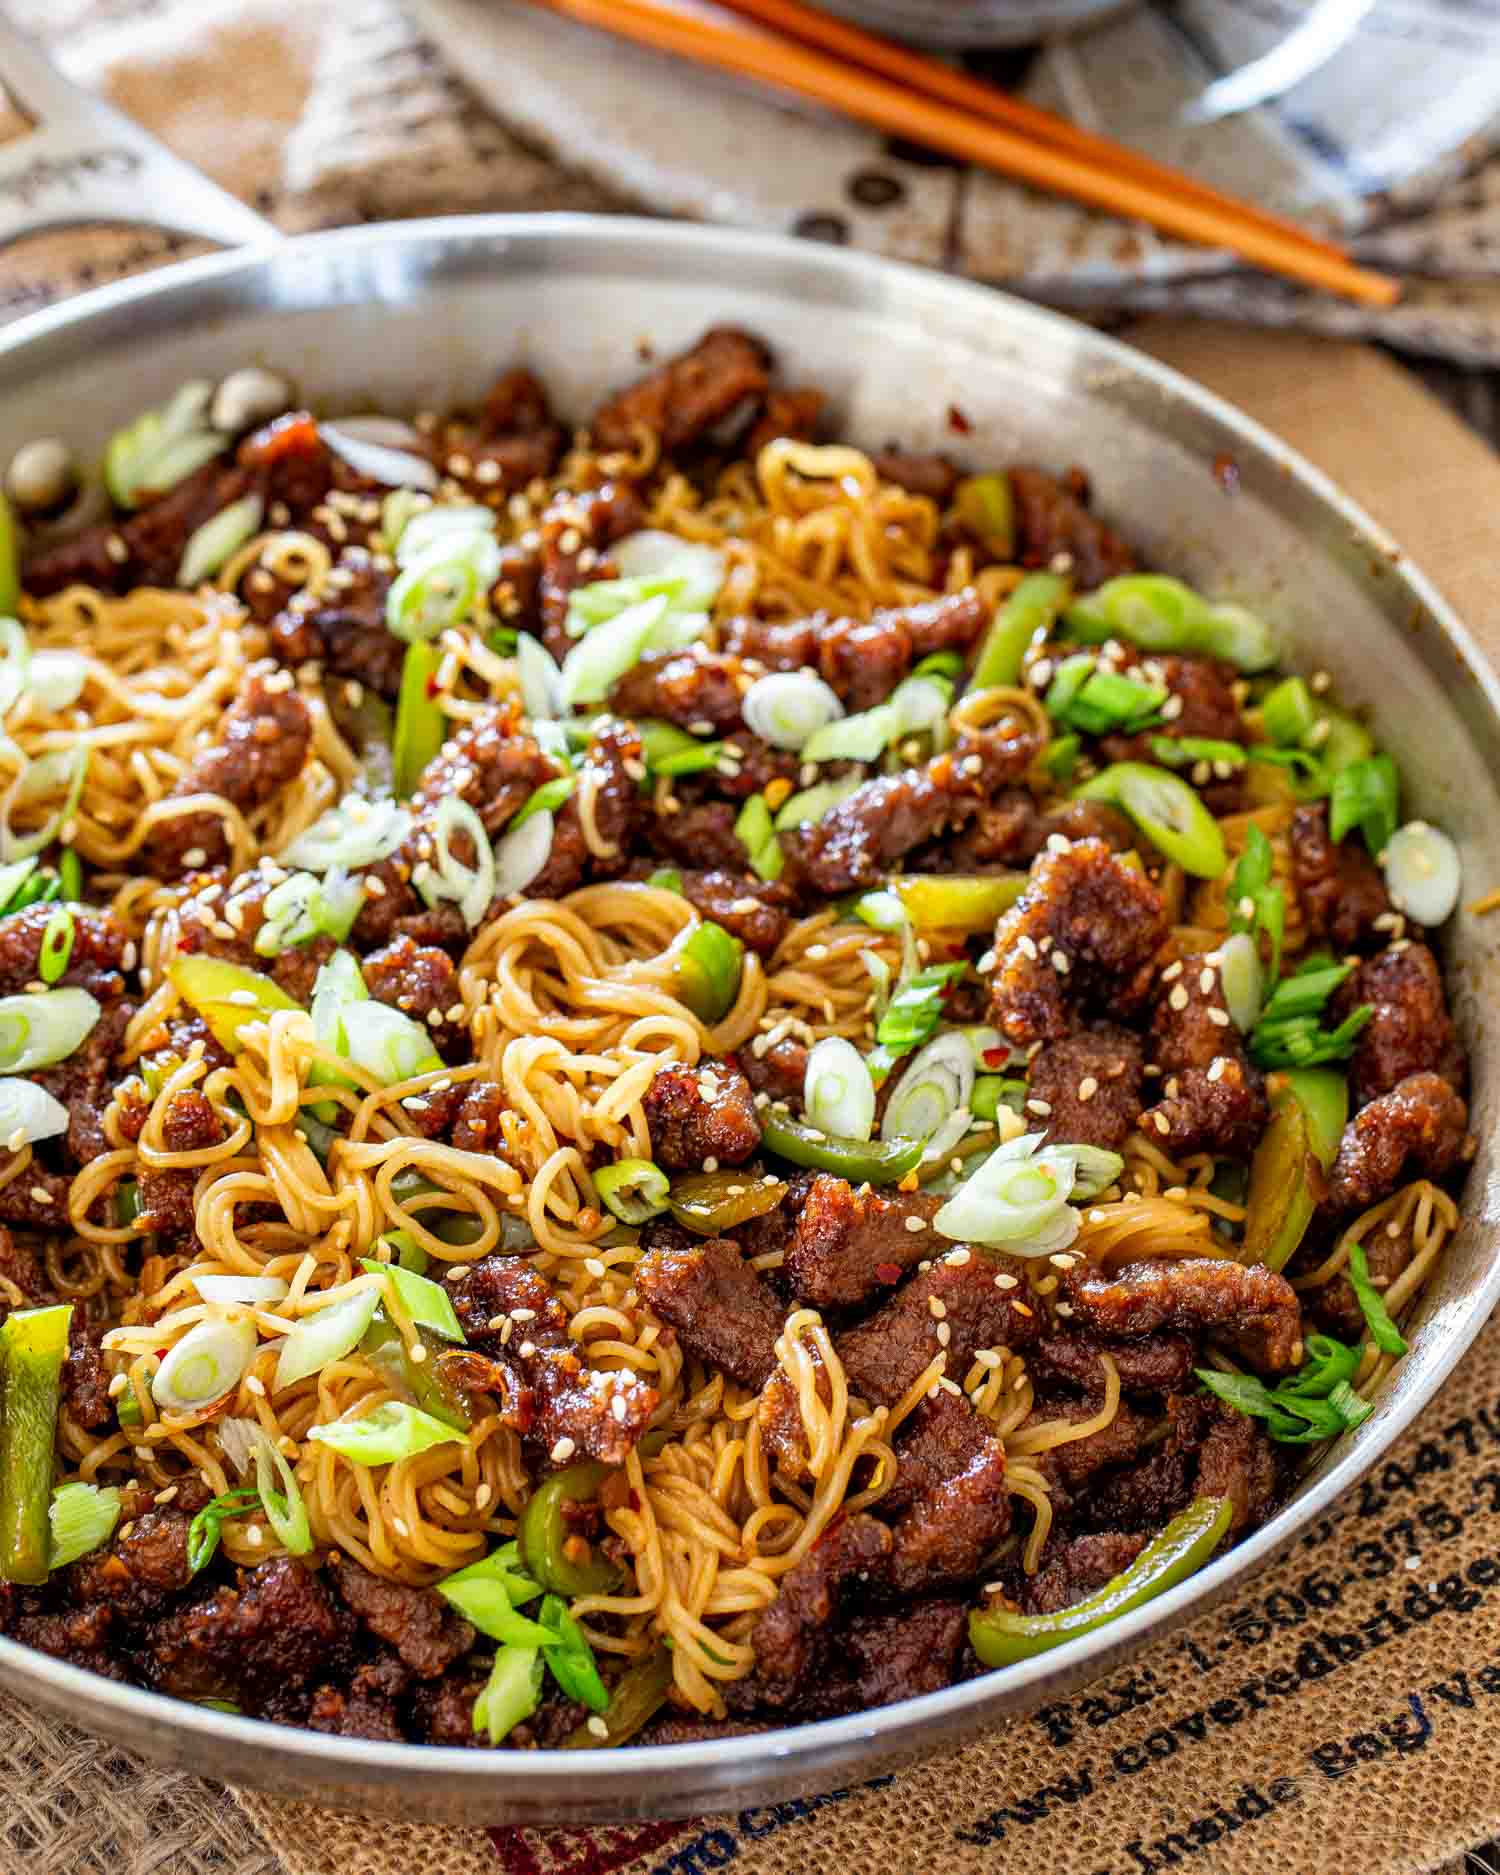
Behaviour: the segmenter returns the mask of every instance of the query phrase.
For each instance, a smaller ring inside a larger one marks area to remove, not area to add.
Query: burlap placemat
[[[712,1820],[592,1831],[459,1831],[365,1822],[170,1773],[0,1698],[0,1868],[7,1875],[469,1875],[687,1875],[732,1865],[747,1875],[926,1875],[936,1869],[1142,1875],[1191,1865],[1225,1875],[1317,1868],[1363,1875],[1435,1868],[1500,1826],[1492,1769],[1500,1736],[1500,1325],[1492,1327],[1421,1427],[1315,1540],[1262,1577],[1235,1606],[1168,1640],[1093,1691],[891,1783]],[[441,66],[392,24],[389,6],[310,0],[203,0],[161,8],[139,0],[12,0],[11,11],[48,34],[77,77],[107,84],[119,101],[288,227],[441,208],[613,206],[596,187],[544,161],[474,109]],[[1358,347],[1240,330],[1152,324],[1140,341],[1261,416],[1363,499],[1408,546],[1500,656],[1500,569],[1487,536],[1500,504],[1500,461],[1387,360]],[[177,247],[152,235],[59,236],[6,255],[0,266],[0,313],[171,257]]]

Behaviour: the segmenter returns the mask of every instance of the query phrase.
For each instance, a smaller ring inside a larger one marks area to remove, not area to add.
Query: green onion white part
[[[76,810],[88,770],[91,751],[83,746],[70,750],[51,751],[28,761],[0,802],[0,861],[8,862],[37,854],[57,838]],[[45,798],[66,788],[63,804],[35,831],[22,837],[12,829],[12,815],[17,805]]]
[[[1399,911],[1427,927],[1441,926],[1457,907],[1462,885],[1462,870],[1458,850],[1451,838],[1424,821],[1415,820],[1399,828],[1387,841],[1382,858],[1390,899]]]
[[[238,550],[254,537],[263,517],[264,503],[258,494],[250,494],[228,505],[199,526],[186,541],[175,582],[182,587],[194,586],[218,572]]]
[[[543,809],[503,836],[494,847],[495,870],[494,893],[502,898],[524,892],[542,871],[550,856],[555,830],[554,814]]]
[[[192,1281],[203,1301],[222,1305],[271,1306],[289,1294],[289,1285],[283,1278],[226,1274],[193,1274]]]
[[[359,474],[387,486],[415,488],[427,492],[435,492],[439,485],[439,474],[431,461],[383,442],[371,440],[355,432],[356,418],[341,424],[321,423],[318,432],[330,449]]]
[[[973,1045],[963,1033],[951,1032],[938,1036],[919,1050],[903,1073],[882,1117],[881,1134],[883,1138],[913,1137],[931,1140],[941,1131],[947,1134],[951,1118],[961,1111],[966,1119],[959,1137],[967,1130],[967,1116],[977,1070]]]
[[[119,1487],[98,1485],[75,1480],[53,1488],[48,1512],[50,1530],[49,1571],[55,1571],[101,1547],[112,1535],[120,1516],[122,1495]]]
[[[278,1392],[346,1357],[360,1343],[379,1305],[381,1290],[373,1280],[346,1296],[303,1317],[281,1341],[272,1389]]]
[[[85,656],[75,651],[56,649],[44,649],[32,652],[29,678],[26,685],[27,693],[47,712],[57,712],[71,707],[81,695],[88,676],[88,662]]]
[[[560,707],[569,710],[581,704],[603,702],[617,681],[632,669],[646,650],[655,630],[668,617],[669,599],[663,594],[630,606],[591,631],[571,648],[563,662],[559,692]]]
[[[431,827],[432,857],[415,869],[411,879],[429,906],[439,901],[455,901],[468,929],[475,929],[496,894],[497,856],[477,811],[459,795],[445,795],[438,804]],[[476,853],[472,867],[459,859],[451,849],[455,834],[464,834]]]
[[[843,705],[835,692],[814,672],[805,670],[772,672],[756,679],[742,698],[741,710],[746,725],[771,746],[793,752],[801,750],[818,731],[844,717]]]
[[[523,705],[526,715],[535,723],[554,718],[560,707],[562,672],[555,659],[534,635],[523,631],[517,639],[516,658]]]
[[[352,870],[369,866],[396,853],[412,831],[413,821],[410,811],[392,800],[371,801],[358,796],[347,796],[336,806],[329,808],[287,846],[279,857],[281,865],[321,873],[340,867]]]
[[[865,1060],[847,1039],[829,1036],[817,1042],[809,1053],[804,1076],[804,1113],[808,1121],[823,1132],[849,1139],[863,1141],[870,1139],[876,1108],[876,1091]]]
[[[431,1032],[424,1024],[383,1003],[371,1000],[346,1005],[342,1017],[346,1058],[387,1087],[442,1068],[443,1064],[432,1043]]]
[[[238,1386],[254,1357],[258,1340],[255,1325],[247,1316],[212,1318],[195,1324],[166,1354],[151,1381],[152,1398],[164,1412],[192,1412],[210,1404]]]
[[[290,1464],[261,1426],[253,1424],[251,1436],[255,1465],[255,1482],[268,1523],[285,1549],[292,1555],[310,1554],[314,1547],[310,1519],[303,1496]]]
[[[90,993],[79,988],[67,987],[40,993],[34,992],[0,998],[0,1074],[24,1074],[56,1064],[68,1058],[92,1030],[100,1017],[100,1005]]]
[[[161,407],[147,411],[111,438],[106,448],[103,469],[105,485],[113,501],[120,507],[134,508],[145,494],[163,495],[224,451],[225,436],[206,427],[214,387],[206,381],[189,381]]]
[[[311,872],[293,872],[271,889],[263,902],[263,923],[256,935],[254,950],[263,957],[276,957],[283,949],[310,942],[323,934],[342,942],[348,935],[365,897],[362,881],[350,878],[341,868],[332,869],[321,879]]]
[[[18,1077],[0,1078],[0,1144],[13,1151],[21,1145],[32,1144],[64,1134],[69,1126],[68,1109],[52,1095],[32,1081]]]
[[[463,1434],[410,1404],[388,1401],[361,1415],[348,1414],[333,1422],[309,1427],[306,1437],[326,1446],[354,1463],[367,1466],[398,1462],[439,1444],[463,1440]]]
[[[1261,1012],[1264,994],[1264,975],[1255,940],[1248,932],[1240,931],[1228,937],[1220,947],[1220,978],[1225,1002],[1232,1020],[1242,1033],[1248,1033],[1255,1025]]]
[[[492,532],[467,531],[440,536],[421,557],[411,558],[387,594],[385,614],[387,629],[407,642],[432,639],[443,629],[471,616],[499,575],[501,564],[500,548]],[[406,531],[408,538],[417,523],[413,522]]]

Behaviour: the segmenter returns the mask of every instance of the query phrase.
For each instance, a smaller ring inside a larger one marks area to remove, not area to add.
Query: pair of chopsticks
[[[720,4],[770,30],[747,30],[677,10],[668,0],[532,0],[546,10],[695,63],[779,87],[884,131],[1111,213],[1145,221],[1166,235],[1231,252],[1273,273],[1375,306],[1391,306],[1401,294],[1398,281],[1356,265],[1344,248],[910,50],[832,18],[800,0],[720,0]]]

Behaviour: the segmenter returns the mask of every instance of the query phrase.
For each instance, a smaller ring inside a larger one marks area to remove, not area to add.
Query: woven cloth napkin
[[[1234,1604],[1159,1642],[1096,1688],[894,1780],[723,1817],[587,1831],[454,1830],[364,1820],[204,1783],[0,1698],[0,1875],[553,1875],[687,1875],[732,1866],[742,1875],[1020,1875],[1144,1875],[1193,1866],[1216,1875],[1289,1875],[1314,1867],[1348,1875],[1387,1875],[1441,1867],[1500,1828],[1494,1765],[1500,1737],[1500,1324],[1494,1324],[1392,1460]],[[619,206],[606,190],[543,159],[481,113],[389,7],[304,0],[204,0],[169,8],[116,0],[12,0],[11,11],[49,37],[74,75],[99,84],[183,153],[291,228],[434,209]],[[1136,341],[1248,408],[1360,497],[1423,564],[1500,658],[1500,579],[1489,518],[1500,509],[1500,460],[1393,364],[1358,345],[1223,326],[1151,323],[1135,331]],[[151,235],[94,233],[47,237],[0,259],[0,314],[169,258],[175,246]]]

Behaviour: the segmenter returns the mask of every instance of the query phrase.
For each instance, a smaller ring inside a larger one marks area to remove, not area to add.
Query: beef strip
[[[918,660],[947,649],[969,650],[989,623],[991,609],[973,587],[958,592],[913,605],[876,610],[868,620],[815,615],[795,621],[771,621],[747,616],[730,620],[722,628],[721,651],[729,656],[751,661],[766,670],[814,669],[853,711],[863,710],[884,700]]]
[[[104,1364],[102,1340],[106,1325],[103,1319],[94,1319],[87,1303],[75,1303],[69,1326],[68,1349],[62,1365],[61,1380],[63,1399],[69,1415],[75,1424],[91,1431],[98,1431],[115,1422],[115,1406],[108,1389],[111,1377]]]
[[[0,1224],[0,1299],[0,1322],[14,1307],[23,1307],[51,1299],[51,1293],[38,1251],[30,1245],[16,1240],[9,1231]],[[17,1292],[16,1296],[10,1295],[10,1287]]]
[[[1151,1026],[1150,1057],[1162,1071],[1161,1100],[1145,1112],[1141,1125],[1154,1142],[1180,1157],[1201,1151],[1248,1161],[1266,1125],[1269,1110],[1260,1073],[1253,1067],[1226,1004],[1219,967],[1205,954],[1190,954],[1164,969]]]
[[[935,1397],[921,1401],[903,1429],[897,1446],[898,1472],[891,1489],[875,1506],[880,1516],[894,1516],[894,1546],[886,1571],[890,1586],[899,1594],[917,1594],[970,1579],[1010,1527],[1011,1503],[1004,1486],[1006,1450],[966,1400],[941,1389]]]
[[[806,1044],[792,1037],[785,1037],[763,1049],[759,1046],[766,1038],[758,1035],[737,1057],[749,1081],[757,1093],[765,1093],[774,1101],[800,1106],[803,1098],[809,1049]]]
[[[751,1636],[757,1663],[750,1682],[731,1683],[724,1691],[732,1710],[788,1707],[810,1688],[826,1664],[835,1644],[835,1633],[846,1606],[860,1598],[867,1580],[882,1577],[894,1546],[891,1530],[868,1514],[838,1517],[782,1580],[780,1593],[758,1616]]]
[[[1308,1306],[1321,1328],[1350,1345],[1359,1346],[1369,1333],[1365,1317],[1349,1277],[1341,1274],[1309,1295]],[[1363,1242],[1371,1283],[1378,1292],[1386,1292],[1405,1270],[1415,1254],[1411,1219],[1391,1233],[1391,1226],[1384,1225],[1365,1235]],[[1323,1262],[1321,1251],[1312,1258],[1314,1264]]]
[[[445,1060],[460,1060],[470,1054],[470,1039],[466,1014],[450,1020],[448,1011],[463,1008],[456,966],[447,952],[434,946],[419,946],[410,936],[401,936],[361,960],[361,972],[371,997],[406,1014],[429,1030],[436,1048]]]
[[[0,1223],[57,1232],[67,1226],[67,1201],[72,1177],[54,1172],[33,1159],[23,1172],[0,1186]]]
[[[696,343],[610,398],[595,411],[589,425],[595,446],[609,451],[637,448],[643,428],[657,437],[665,454],[681,450],[767,390],[770,356],[762,342],[747,332],[731,327],[714,327]]]
[[[767,881],[743,872],[683,870],[682,893],[704,918],[723,927],[761,957],[769,958],[779,946],[791,921],[792,893],[778,881]]]
[[[945,840],[914,858],[914,870],[965,873],[1030,865],[1055,833],[1070,841],[1088,838],[1100,839],[1115,852],[1132,849],[1139,839],[1128,819],[1106,804],[1089,801],[1062,802],[1044,806],[1027,788],[1009,788],[981,807],[974,821],[956,836]]]
[[[648,841],[656,853],[681,867],[706,866],[725,873],[744,870],[750,856],[735,830],[738,809],[728,800],[710,800],[682,809],[680,801],[669,797],[668,811],[656,816],[648,829]]]
[[[297,945],[279,944],[271,955],[263,955],[255,946],[265,922],[265,901],[283,870],[262,868],[232,876],[222,867],[178,906],[178,953],[183,956],[204,955],[222,958],[272,978],[294,1000],[309,1005],[318,972],[338,946],[326,934]]]
[[[421,1679],[434,1679],[471,1649],[476,1630],[434,1591],[376,1577],[346,1555],[336,1552],[329,1559],[329,1577],[344,1603],[370,1632],[394,1649],[401,1662]]]
[[[789,1716],[808,1722],[852,1712],[862,1712],[939,1690],[956,1678],[967,1640],[968,1607],[960,1598],[933,1598],[907,1603],[898,1610],[857,1615],[837,1637],[836,1654],[816,1676],[806,1683]]]
[[[457,1149],[505,1156],[499,1151],[504,1138],[501,1120],[508,1107],[504,1091],[496,1082],[472,1081],[463,1086],[463,1097],[452,1123],[449,1143]]]
[[[1405,1176],[1443,1177],[1456,1165],[1467,1146],[1467,1105],[1448,1082],[1433,1072],[1412,1074],[1364,1106],[1346,1126],[1329,1179],[1322,1215],[1330,1218],[1364,1210],[1391,1193]]]
[[[1062,850],[1046,850],[1034,861],[1025,894],[998,920],[994,945],[997,967],[991,983],[991,1020],[1015,1046],[1063,1039],[1074,1027],[1072,1012],[1127,1017],[1140,1006],[1149,991],[1156,961],[1168,931],[1163,900],[1141,871],[1124,866],[1100,839],[1086,838]]]
[[[688,1352],[754,1390],[762,1387],[776,1367],[775,1343],[782,1331],[784,1311],[753,1268],[745,1261],[739,1246],[725,1238],[696,1239],[674,1226],[648,1228],[642,1242],[650,1246],[635,1270],[638,1290],[655,1314],[671,1326]]]
[[[1382,877],[1360,839],[1351,837],[1335,845],[1330,836],[1328,804],[1322,800],[1295,808],[1289,836],[1293,882],[1310,938],[1330,944],[1340,953],[1377,947],[1386,941],[1390,930],[1384,922],[1394,917]]]
[[[589,879],[613,877],[625,869],[640,811],[639,781],[645,774],[639,732],[633,724],[607,720],[596,728],[578,771],[578,785],[556,813],[552,846],[546,863],[527,888],[529,897],[563,897]],[[585,831],[584,799],[588,798],[595,844]]]
[[[1088,1598],[1129,1567],[1151,1539],[1148,1532],[1107,1531],[1074,1536],[1052,1535],[1043,1549],[1035,1575],[1021,1578],[1020,1608],[1028,1615],[1056,1614]]]
[[[813,387],[790,389],[772,389],[766,396],[760,413],[746,437],[742,449],[744,455],[752,461],[766,444],[783,438],[798,441],[811,441],[815,439],[823,408],[827,401],[825,393]]]
[[[917,1262],[948,1250],[950,1243],[935,1237],[929,1226],[945,1200],[923,1192],[877,1191],[865,1185],[857,1189],[842,1178],[819,1172],[808,1185],[786,1249],[780,1273],[798,1299],[820,1309],[856,1306],[893,1287]]]
[[[109,1149],[102,1119],[111,1097],[115,1061],[123,1045],[125,1032],[136,1011],[135,1004],[121,1000],[106,1001],[94,1028],[68,1058],[52,1068],[36,1072],[30,1077],[68,1108],[69,1120],[64,1142],[67,1161],[78,1170]]]
[[[398,1702],[409,1689],[412,1676],[395,1656],[387,1654],[356,1669],[346,1690],[325,1683],[314,1691],[305,1722],[310,1730],[345,1737],[401,1742],[405,1739]]]
[[[69,1602],[81,1608],[106,1608],[114,1625],[134,1628],[145,1624],[160,1615],[193,1578],[188,1558],[188,1534],[194,1514],[209,1500],[209,1492],[195,1479],[179,1486],[171,1504],[153,1507],[127,1521],[107,1546],[74,1562],[66,1571],[62,1590]]]
[[[1027,1081],[1028,1115],[1037,1111],[1030,1102],[1044,1102],[1046,1138],[1053,1142],[1086,1144],[1117,1151],[1134,1130],[1141,1111],[1142,1048],[1138,1035],[1115,1024],[1103,1022],[1043,1046],[1030,1062]]]
[[[1133,1529],[1153,1533],[1197,1496],[1229,1496],[1234,1507],[1229,1533],[1231,1540],[1265,1519],[1272,1507],[1277,1489],[1275,1460],[1268,1436],[1260,1423],[1205,1394],[1176,1397],[1169,1402],[1170,1429],[1167,1440],[1140,1464],[1096,1481],[1074,1514],[1101,1529]]]
[[[323,592],[315,601],[303,592],[294,592],[269,623],[271,651],[283,665],[298,667],[311,661],[321,665],[325,673],[355,681],[393,702],[398,694],[406,644],[387,627],[386,601],[394,576],[391,570],[376,565],[365,547],[345,550]]]
[[[1025,1460],[1042,1473],[1060,1506],[1066,1504],[1087,1487],[1098,1472],[1135,1460],[1146,1447],[1156,1423],[1156,1416],[1122,1400],[1112,1421],[1100,1429],[1046,1448]],[[1039,1400],[1022,1429],[1064,1421],[1076,1424],[1093,1419],[1099,1410],[1097,1401]]]
[[[148,1231],[171,1237],[192,1237],[195,1224],[194,1192],[203,1166],[154,1168],[142,1163],[138,1175],[141,1226]],[[162,1147],[167,1152],[197,1152],[219,1144],[226,1138],[225,1124],[198,1086],[176,1090],[168,1100],[162,1123]]]
[[[495,1373],[483,1381],[492,1390],[505,1392],[507,1419],[549,1454],[566,1447],[555,1459],[559,1464],[575,1454],[619,1465],[634,1446],[658,1404],[658,1393],[627,1372],[606,1372],[589,1367],[569,1335],[567,1313],[544,1279],[522,1258],[491,1254],[471,1266],[449,1292],[470,1348],[486,1360]],[[614,1402],[623,1401],[623,1411],[617,1414]]]
[[[123,969],[127,940],[126,932],[107,914],[73,906],[73,942],[66,969],[53,986],[83,988],[103,1002],[120,995],[124,987]],[[49,903],[37,903],[0,919],[0,994],[16,995],[38,980],[42,939],[56,907]]]
[[[201,524],[248,492],[252,479],[220,457],[189,475],[168,492],[150,499],[131,516],[108,520],[27,556],[23,582],[26,593],[41,598],[77,583],[120,594],[140,586],[175,586],[185,543]]]
[[[951,826],[965,824],[995,789],[1023,774],[1037,751],[1036,736],[1030,728],[1000,728],[962,737],[956,747],[918,766],[865,782],[813,824],[803,824],[786,842],[793,871],[813,892],[826,896],[882,884],[893,862]]]
[[[943,455],[910,452],[892,447],[875,453],[872,459],[878,475],[884,481],[931,500],[941,508],[950,502],[959,480],[959,469]]]
[[[571,594],[582,586],[614,576],[616,570],[606,557],[607,547],[643,526],[647,511],[632,483],[608,482],[598,488],[579,493],[564,491],[554,498],[540,519],[540,568],[538,593],[543,642],[560,663],[574,642],[565,629]]]
[[[1352,1096],[1359,1107],[1390,1091],[1410,1076],[1434,1072],[1461,1094],[1466,1084],[1466,1060],[1449,1012],[1438,962],[1427,944],[1415,941],[1399,941],[1361,964],[1334,994],[1329,1013],[1331,1022],[1340,1021],[1361,1004],[1370,1004],[1374,1012],[1358,1038],[1349,1070]]]
[[[418,1682],[412,1697],[410,1726],[412,1734],[420,1741],[435,1745],[471,1748],[489,1747],[487,1734],[473,1727],[473,1706],[488,1681],[485,1670],[461,1664],[436,1680]]]
[[[1289,1371],[1300,1362],[1303,1344],[1299,1302],[1285,1278],[1259,1265],[1247,1267],[1222,1258],[1162,1258],[1130,1263],[1107,1275],[1082,1262],[1065,1270],[1062,1283],[1079,1324],[1090,1332],[1113,1339],[1129,1339],[1165,1328],[1206,1333],[1231,1345],[1257,1372],[1277,1374]]]
[[[662,719],[698,734],[720,736],[738,731],[742,727],[741,698],[751,679],[740,670],[738,660],[698,645],[682,651],[647,652],[614,686],[610,695],[610,708],[620,716],[631,720]]]
[[[491,838],[500,833],[538,787],[561,773],[559,764],[543,752],[533,738],[523,732],[515,705],[503,704],[458,729],[424,770],[410,804],[419,823],[428,820],[443,799],[454,795],[474,807]],[[414,850],[406,857],[413,863],[422,856]],[[459,856],[471,862],[474,855],[460,851]]]
[[[167,798],[176,799],[206,793],[220,795],[248,818],[300,772],[312,745],[312,717],[307,705],[292,686],[289,672],[269,674],[261,667],[250,671],[239,693],[222,718],[217,742],[198,752]],[[153,870],[166,879],[225,862],[231,848],[220,814],[204,810],[159,822],[147,839]]]
[[[709,1058],[692,1067],[676,1062],[657,1072],[642,1102],[656,1162],[669,1171],[702,1170],[710,1158],[725,1166],[743,1164],[760,1146],[761,1130],[750,1085],[734,1060]]]
[[[1075,585],[1081,590],[1089,590],[1116,576],[1136,570],[1139,562],[1125,540],[1088,511],[1089,487],[1086,476],[1075,468],[1061,481],[1034,467],[1014,466],[1008,474],[1014,500],[1019,560],[1028,567],[1049,567],[1059,555],[1068,555]]]
[[[1044,1382],[1062,1380],[1078,1386],[1089,1396],[1103,1396],[1107,1378],[1100,1357],[1107,1354],[1117,1368],[1122,1390],[1128,1394],[1171,1393],[1185,1384],[1196,1360],[1192,1341],[1185,1335],[1164,1332],[1132,1341],[1096,1341],[1079,1334],[1059,1334],[1043,1338],[1027,1355],[1027,1369],[1034,1379]]]

